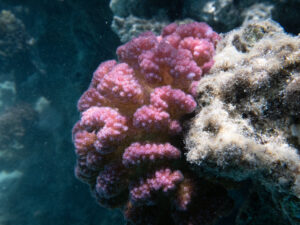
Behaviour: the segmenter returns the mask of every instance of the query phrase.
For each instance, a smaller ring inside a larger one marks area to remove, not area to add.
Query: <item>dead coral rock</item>
[[[186,155],[188,161],[200,171],[208,174],[239,181],[250,179],[264,186],[272,195],[276,205],[281,205],[281,211],[291,224],[299,224],[300,196],[300,134],[299,130],[300,124],[299,116],[300,112],[300,37],[287,35],[280,26],[271,20],[267,20],[246,25],[225,35],[223,39],[219,44],[217,49],[216,62],[209,75],[201,80],[198,91],[198,100],[199,106],[198,113],[191,125],[190,130],[186,138],[186,145],[189,150]]]

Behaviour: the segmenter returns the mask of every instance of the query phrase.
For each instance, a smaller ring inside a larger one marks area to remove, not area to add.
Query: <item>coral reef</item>
[[[15,15],[10,11],[6,10],[2,10],[0,13],[0,60],[3,61],[3,58],[9,57],[10,58],[14,56],[14,54],[19,53],[17,52],[23,51],[27,48],[29,39],[28,35],[26,32],[25,27],[22,21],[15,17]]]
[[[115,50],[120,44],[119,39],[110,26],[113,16],[109,8],[109,0],[76,1],[72,0],[28,0],[24,1],[12,0],[0,0],[0,10],[6,10],[16,23],[10,24],[19,28],[10,32],[1,33],[0,42],[0,51],[4,51],[6,55],[0,55],[0,116],[11,119],[12,127],[14,116],[7,115],[22,102],[28,103],[38,112],[38,116],[21,123],[23,133],[17,132],[8,137],[4,130],[3,134],[9,146],[0,152],[0,224],[45,225],[52,224],[61,225],[70,224],[77,225],[87,224],[91,225],[124,224],[124,218],[119,210],[110,210],[100,206],[91,197],[86,184],[82,183],[73,175],[75,156],[69,132],[78,118],[75,102],[87,88],[91,79],[90,75],[101,61],[115,57]],[[176,190],[171,190],[179,195],[173,206],[188,210],[195,207],[194,215],[198,209],[208,213],[199,214],[198,219],[208,221],[215,204],[219,206],[224,202],[220,196],[223,192],[214,185],[199,181],[191,185],[195,180],[194,176],[187,178],[190,171],[186,172],[187,165],[183,164],[184,148],[176,143],[182,142],[182,137],[174,136],[170,144],[181,152],[181,158],[178,159],[172,148],[166,147],[167,157],[159,159],[159,154],[155,155],[155,163],[161,165],[167,161],[174,162],[174,171],[181,171],[185,179],[176,185]],[[187,17],[197,18],[181,12],[183,8],[178,2],[186,3],[190,0],[181,1],[148,0],[148,7],[141,7],[135,11],[126,10],[134,17],[143,21],[140,27],[139,21],[131,20],[135,25],[124,26],[124,35],[131,26],[135,36],[144,29],[150,30],[147,21],[156,26],[153,32],[159,32],[161,21],[177,21]],[[265,198],[267,191],[263,195],[264,188],[255,189],[255,194],[245,198],[248,205],[243,205],[243,209],[239,215],[238,222],[247,220],[251,224],[268,224],[264,218],[258,219],[258,217],[273,217],[273,224],[289,224],[281,214],[281,210],[273,201],[272,196]],[[212,4],[212,10],[204,14],[196,10],[194,16],[204,16],[210,20],[205,19],[216,30],[229,30],[228,22],[243,23],[243,16],[252,17],[247,10],[242,8],[244,0],[226,2],[237,7],[239,13],[227,18],[226,9],[221,11],[223,5]],[[277,4],[271,10],[272,17],[277,19],[289,32],[299,32],[299,12],[299,0],[275,0]],[[142,218],[138,217],[139,212],[150,215],[144,218],[146,222],[171,215],[172,209],[167,212],[160,208],[166,208],[169,197],[161,201],[155,205],[126,204],[125,212],[127,216],[142,222]],[[130,170],[141,171],[141,167],[145,168],[146,164],[152,165],[147,153],[143,161],[124,159],[124,166]],[[98,195],[113,193],[118,184],[122,186],[127,184],[115,182],[116,186],[110,185],[102,189],[98,188]],[[94,168],[99,167],[97,155],[88,154],[87,158],[90,166]],[[108,172],[99,179],[99,185],[109,184],[109,168],[114,166],[104,164]],[[296,124],[290,128],[296,140],[300,131],[300,126]],[[270,0],[266,7],[258,8],[260,13],[268,12],[274,1]],[[136,142],[128,143],[128,157],[132,156]],[[154,173],[141,177],[145,181],[154,177]],[[196,192],[198,201],[190,195],[191,189]],[[184,215],[178,214],[175,219],[185,219]],[[127,16],[120,16],[125,22],[130,22]],[[145,0],[136,1],[142,6]],[[208,21],[217,17],[216,23]],[[167,143],[156,143],[157,147]],[[11,121],[4,120],[3,126]],[[149,145],[151,152],[155,145]],[[193,207],[188,202],[193,199]],[[201,204],[207,200],[211,204]],[[233,225],[233,221],[228,223],[218,223]],[[143,149],[147,143],[141,143]],[[132,3],[134,0],[122,1]],[[23,118],[20,114],[16,113],[16,116]],[[208,5],[213,1],[205,1]],[[209,17],[210,12],[215,16]],[[199,4],[199,11],[203,9]],[[10,53],[5,50],[9,47]],[[213,195],[220,192],[219,196]],[[240,205],[235,205],[235,210]],[[221,14],[225,15],[223,20]],[[242,14],[246,10],[247,14]],[[239,22],[236,18],[241,18]]]
[[[183,150],[179,140],[182,133],[182,120],[184,116],[194,111],[196,104],[194,97],[195,92],[194,88],[200,79],[210,68],[213,64],[214,48],[220,36],[204,23],[194,23],[179,25],[173,23],[163,29],[161,36],[156,36],[150,32],[144,33],[118,48],[117,52],[119,63],[113,60],[101,63],[94,73],[90,86],[78,101],[78,109],[81,113],[81,118],[75,125],[73,129],[73,140],[78,158],[75,173],[79,179],[89,184],[98,202],[103,206],[123,209],[126,219],[132,224],[200,224],[211,224],[230,210],[231,201],[223,187],[208,181],[198,179],[186,166],[181,154]],[[166,214],[170,216],[153,216],[153,214]],[[196,190],[201,189],[201,194]]]
[[[228,0],[187,0],[183,1],[179,0],[159,0],[161,1],[153,0],[132,0],[128,1],[120,0],[110,0],[110,7],[114,15],[112,24],[112,28],[118,35],[123,43],[136,35],[148,30],[156,31],[165,25],[171,21],[181,21],[188,18],[197,21],[203,21],[207,23],[219,32],[227,32],[241,25],[246,22],[271,18],[277,21],[285,27],[290,32],[296,33],[300,30],[299,17],[299,0],[289,1],[291,0],[242,0],[238,1]]]
[[[37,118],[36,112],[32,108],[29,104],[21,103],[23,104],[16,104],[13,106],[8,108],[0,114],[0,182],[4,192],[6,186],[10,184],[7,182],[15,182],[21,177],[22,173],[16,166],[25,158],[31,154],[30,149],[26,148],[28,143],[26,140],[31,134],[33,125]],[[0,191],[0,200],[5,201],[1,197],[6,198],[8,197]],[[2,211],[2,207],[0,207],[0,211]]]
[[[240,28],[225,35],[218,45],[215,60],[216,62],[208,75],[203,78],[199,84],[197,101],[199,105],[198,113],[191,123],[191,127],[186,138],[186,145],[189,150],[186,155],[188,161],[198,173],[207,176],[217,176],[238,182],[250,179],[257,186],[262,185],[271,197],[264,204],[271,201],[274,207],[282,213],[282,219],[291,224],[299,224],[300,196],[300,160],[299,156],[300,144],[299,140],[300,88],[300,37],[286,34],[278,24],[270,20],[260,22],[247,24]],[[252,219],[250,224],[256,224]]]
[[[6,110],[5,112],[0,115],[0,150],[2,155],[4,150],[16,148],[17,149],[22,147],[21,143],[21,139],[28,133],[28,128],[32,122],[36,119],[36,112],[27,104],[19,104]]]

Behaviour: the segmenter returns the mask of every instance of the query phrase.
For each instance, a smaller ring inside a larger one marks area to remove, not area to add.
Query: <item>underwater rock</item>
[[[243,0],[239,1],[229,0],[184,0],[186,1],[177,0],[173,1],[167,0],[154,1],[146,0],[141,1],[133,0],[128,1],[124,0],[110,0],[110,7],[114,15],[112,24],[112,28],[118,35],[123,43],[127,41],[138,34],[148,30],[154,31],[175,20],[180,21],[188,18],[197,21],[202,21],[207,23],[219,32],[227,32],[247,22],[271,18],[279,22],[290,32],[295,33],[299,32],[300,27],[299,0],[290,1],[286,0],[266,0],[262,1],[256,0]]]
[[[119,36],[122,43],[129,42],[132,38],[137,36],[145,31],[150,31],[158,35],[161,31],[168,23],[167,21],[158,21],[154,19],[144,19],[131,15],[130,14],[127,18],[116,16],[114,18],[111,26],[113,31]]]
[[[185,4],[184,12],[184,16],[192,18],[196,20],[205,21],[210,24],[218,30],[223,32],[228,31],[240,25],[243,21],[247,20],[264,19],[270,18],[271,14],[270,11],[275,8],[274,4],[273,2],[252,0],[232,1],[234,0],[217,0],[211,1],[199,0],[188,0]]]
[[[10,108],[0,115],[0,150],[2,155],[4,151],[7,151],[9,155],[13,155],[12,149],[18,149],[23,148],[21,139],[25,137],[24,136],[28,135],[30,128],[31,124],[36,118],[36,113],[29,104],[17,104]]]
[[[15,15],[10,11],[6,10],[2,10],[0,13],[0,60],[3,61],[6,57],[10,58],[12,57],[19,52],[24,51],[25,51],[28,46],[29,40],[29,38],[24,25],[22,21],[15,17]]]
[[[144,19],[131,15],[125,18],[117,16],[114,16],[114,18],[111,27],[114,32],[119,36],[122,43],[128,42],[129,41],[133,38],[146,31],[150,31],[157,35],[159,35],[163,28],[169,24],[170,23],[166,20],[162,20],[162,21],[152,18],[154,19]],[[174,22],[180,25],[181,24],[185,24],[193,22],[193,20],[189,19],[185,19],[183,20],[177,20]]]
[[[191,123],[191,127],[186,137],[186,144],[188,151],[186,155],[187,160],[200,175],[211,176],[216,176],[239,182],[250,179],[255,184],[263,185],[270,195],[274,204],[286,219],[292,224],[299,224],[300,196],[300,160],[299,156],[300,144],[299,140],[300,88],[300,37],[286,34],[278,24],[270,20],[258,22],[247,24],[224,35],[223,39],[218,43],[215,63],[209,74],[202,79],[198,88],[198,113]]]
[[[249,193],[246,199],[241,206],[236,218],[235,223],[237,225],[256,225],[269,224],[284,225],[291,224],[286,217],[282,216],[281,208],[280,205],[275,203],[272,199],[273,196],[268,193],[262,185],[256,184],[251,188]]]

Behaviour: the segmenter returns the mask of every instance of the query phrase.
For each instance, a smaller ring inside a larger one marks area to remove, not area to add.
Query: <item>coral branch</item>
[[[175,147],[168,143],[164,144],[153,144],[155,143],[147,144],[134,143],[129,146],[129,147],[125,149],[123,156],[123,164],[127,166],[132,165],[140,164],[144,162],[145,161],[153,161],[151,162],[161,159],[176,159],[180,158],[180,156],[181,152]]]
[[[145,180],[141,180],[139,185],[135,186],[137,187],[132,188],[131,193],[130,191],[131,198],[134,202],[143,201],[144,201],[151,197],[151,192],[160,191],[164,191],[162,192],[166,193],[171,190],[175,189],[177,183],[183,180],[183,176],[181,172],[177,170],[173,172],[169,169],[162,169],[160,170],[155,172],[154,176],[151,177]]]
[[[115,141],[118,141],[124,138],[128,128],[126,125],[126,118],[120,115],[117,111],[112,109],[108,107],[91,107],[82,113],[82,116],[81,120],[80,125],[93,132],[96,132],[97,138],[94,143],[94,146],[100,153],[102,149],[103,151],[103,147],[107,146]],[[77,142],[77,139],[74,140]]]

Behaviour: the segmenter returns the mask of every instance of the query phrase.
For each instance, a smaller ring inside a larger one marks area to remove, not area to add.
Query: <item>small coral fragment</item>
[[[187,208],[192,199],[193,195],[194,193],[195,195],[195,189],[194,184],[191,179],[185,179],[179,186],[177,192],[177,196],[176,203],[177,207],[181,210],[187,210]]]

